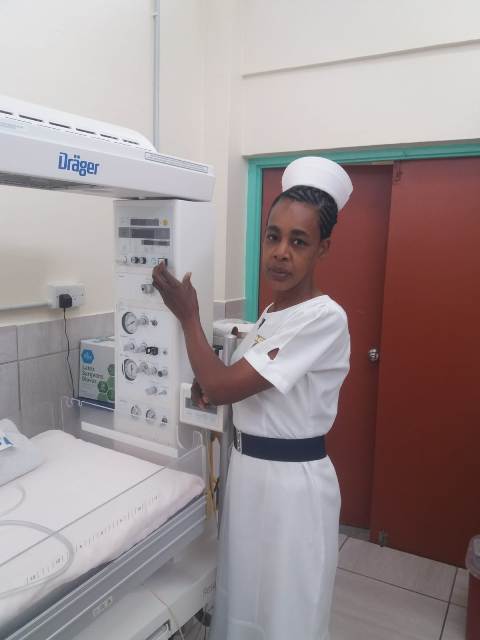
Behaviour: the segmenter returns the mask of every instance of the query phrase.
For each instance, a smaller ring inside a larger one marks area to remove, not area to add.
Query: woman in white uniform
[[[196,376],[195,389],[198,403],[233,404],[235,443],[230,463],[220,540],[216,601],[211,640],[327,640],[334,580],[337,566],[340,495],[335,469],[325,451],[324,437],[335,420],[340,388],[349,370],[350,342],[345,311],[328,296],[315,289],[314,272],[318,260],[329,250],[331,231],[352,190],[350,178],[338,164],[324,158],[308,157],[296,160],[287,167],[282,178],[282,192],[273,203],[262,245],[262,269],[276,297],[235,352],[231,366],[227,367],[214,355],[200,327],[197,299],[188,274],[180,283],[162,266],[156,267],[152,278],[163,299],[182,324],[191,365]]]

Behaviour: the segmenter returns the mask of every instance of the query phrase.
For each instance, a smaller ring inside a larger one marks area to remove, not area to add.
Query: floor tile
[[[331,640],[438,640],[448,605],[438,600],[339,569],[337,573],[333,604],[331,626]]]
[[[453,585],[456,569],[452,566],[385,547],[362,541],[349,538],[341,550],[339,560],[339,567],[401,587],[426,595],[448,601]]]
[[[465,607],[467,606],[468,590],[469,575],[467,570],[463,569],[458,569],[451,600],[452,604],[459,605]]]
[[[442,635],[441,640],[465,640],[466,622],[466,609],[463,607],[451,604],[449,608],[445,627]]]
[[[340,533],[353,538],[362,540],[369,541],[370,531],[367,529],[346,525],[340,525],[339,529]]]

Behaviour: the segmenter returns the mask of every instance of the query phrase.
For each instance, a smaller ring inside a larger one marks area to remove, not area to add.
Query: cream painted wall
[[[213,163],[217,176],[215,199],[217,210],[215,295],[219,301],[244,297],[246,155],[480,138],[480,89],[474,78],[480,61],[480,4],[475,0],[457,0],[454,13],[448,0],[339,0],[335,3],[322,0],[161,0],[160,145],[161,151]],[[61,0],[5,0],[0,5],[0,92],[134,128],[152,137],[152,110],[153,0],[67,3]],[[88,303],[75,313],[93,313],[112,309],[112,210],[109,200],[0,188],[0,222],[2,230],[0,261],[0,305],[42,301],[47,281],[71,278],[86,284]],[[55,317],[52,311],[0,314],[0,324]]]
[[[0,5],[0,93],[137,129],[151,138],[152,126],[152,0],[117,0],[113,3],[90,0],[74,3],[61,0],[5,0]],[[111,202],[106,199],[0,187],[0,306],[45,301],[47,281],[75,280],[86,285],[87,304],[71,313],[80,315],[111,310],[113,305],[112,285],[113,263],[113,218]],[[38,310],[0,314],[0,325],[59,317],[59,311]]]
[[[244,73],[248,74],[365,57],[469,41],[479,39],[480,3],[476,0],[459,0],[453,4],[450,0],[328,0],[300,0],[294,3],[289,0],[243,0],[242,4],[246,23],[244,57]]]
[[[436,49],[418,53],[409,53],[396,56],[301,69],[251,77],[245,80],[245,121],[243,151],[249,155],[294,151],[362,147],[366,146],[460,140],[480,137],[480,85],[474,81],[475,70],[480,67],[480,44]],[[263,126],[268,118],[269,127]]]
[[[244,119],[242,153],[249,155],[380,145],[460,140],[480,137],[480,85],[475,79],[480,60],[480,4],[475,0],[457,0],[454,12],[450,0],[367,0],[360,2],[353,0],[300,0],[294,4],[286,0],[246,0],[243,4],[245,24],[243,75]]]
[[[243,106],[241,68],[243,46],[242,5],[236,0],[209,0],[206,4],[207,14],[206,46],[205,107],[205,159],[214,165],[217,177],[214,201],[217,211],[216,262],[216,299],[225,301],[244,298],[244,246],[245,224],[246,162],[241,153]]]

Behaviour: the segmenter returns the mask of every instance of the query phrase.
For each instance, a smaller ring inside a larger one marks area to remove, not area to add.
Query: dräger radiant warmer
[[[139,584],[203,531],[205,519],[204,472],[204,449],[200,435],[179,422],[179,385],[193,380],[181,329],[151,284],[151,271],[162,260],[177,277],[191,270],[206,334],[211,339],[213,307],[213,211],[210,202],[215,181],[211,166],[158,153],[145,137],[128,129],[0,96],[0,184],[120,198],[115,203],[115,337],[116,341],[115,412],[97,410],[71,399],[62,406],[63,430],[45,431],[31,440],[41,451],[45,462],[29,473],[0,487],[0,504],[7,504],[8,510],[0,509],[0,536],[4,542],[0,556],[0,636],[15,640],[27,637],[31,640],[71,638],[91,619],[124,593]],[[57,503],[66,505],[60,514],[48,500],[43,510],[35,491],[45,486],[62,494]],[[81,575],[89,574],[88,588],[81,583]],[[90,477],[82,492],[81,475]],[[98,565],[109,561],[107,566],[98,571]],[[120,477],[114,482],[110,470]]]

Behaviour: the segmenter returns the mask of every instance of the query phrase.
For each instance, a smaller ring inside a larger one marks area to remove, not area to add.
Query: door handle
[[[368,352],[368,358],[370,361],[370,362],[374,363],[378,361],[380,356],[379,351],[377,348],[371,348]]]

